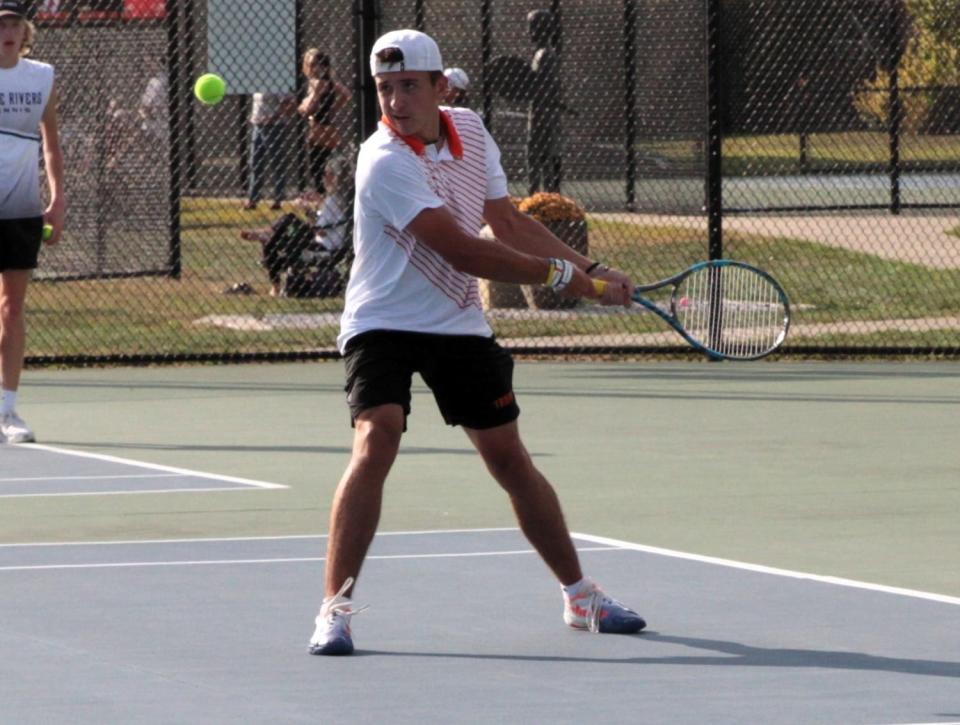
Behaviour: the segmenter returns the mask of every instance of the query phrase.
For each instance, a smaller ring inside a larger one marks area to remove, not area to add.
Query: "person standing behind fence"
[[[548,10],[534,10],[527,15],[529,35],[535,49],[530,68],[533,80],[528,113],[528,136],[527,155],[529,184],[527,192],[531,195],[539,191],[560,192],[562,173],[561,140],[562,135],[561,116],[564,109],[560,71],[560,57],[554,45],[555,16]]]
[[[341,135],[336,125],[337,114],[348,102],[350,98],[349,90],[337,80],[331,65],[330,56],[315,48],[311,48],[304,54],[302,70],[308,80],[307,95],[298,107],[299,114],[308,119],[308,131],[307,140],[310,162],[310,174],[317,192],[324,193],[324,169],[328,160],[341,144]]]
[[[169,123],[169,109],[168,74],[163,60],[156,58],[149,58],[144,61],[144,66],[150,71],[151,75],[141,96],[137,111],[140,122],[140,129],[144,136],[144,141],[154,153],[165,154],[169,141],[170,130]]]
[[[452,106],[467,106],[469,101],[468,96],[470,81],[469,77],[463,69],[456,67],[452,67],[444,70],[444,75],[447,79],[448,89],[444,97],[444,104]]]
[[[63,227],[65,210],[63,160],[58,131],[55,74],[53,66],[27,59],[35,36],[35,29],[27,19],[25,4],[14,0],[0,0],[0,157],[0,317],[0,390],[0,442],[18,443],[34,441],[36,436],[16,412],[17,393],[25,354],[26,334],[24,311],[27,288],[37,262],[45,221],[54,229],[46,243],[57,244]],[[50,196],[46,210],[42,206],[38,165],[40,147],[42,148]]]
[[[288,152],[290,123],[296,108],[296,99],[293,94],[257,92],[252,95],[250,169],[247,200],[242,207],[247,210],[255,209],[261,197],[267,166],[271,168],[273,181],[273,203],[270,207],[275,210],[280,209],[285,196],[287,177],[287,168],[286,157]]]

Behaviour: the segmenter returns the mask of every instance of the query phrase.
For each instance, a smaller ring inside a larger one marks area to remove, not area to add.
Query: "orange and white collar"
[[[444,131],[446,144],[452,156],[457,159],[463,159],[463,145],[450,114],[445,111],[439,110],[440,122]],[[402,135],[393,125],[386,115],[382,115],[381,120],[390,130],[394,134],[407,144],[418,156],[422,156],[426,149],[425,144],[418,138],[412,135]]]

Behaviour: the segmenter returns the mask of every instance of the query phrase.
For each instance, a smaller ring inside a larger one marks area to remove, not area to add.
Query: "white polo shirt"
[[[354,239],[354,257],[337,344],[342,353],[349,338],[366,331],[380,329],[445,334],[492,336],[492,331],[484,316],[476,277],[458,271],[405,228],[424,209],[446,206],[466,233],[476,237],[483,225],[483,208],[486,200],[507,197],[507,181],[500,162],[500,151],[477,114],[466,108],[441,108],[441,120],[446,130],[446,141],[439,150],[433,145],[426,147],[414,139],[402,137],[382,121],[377,131],[362,144],[357,162]]]
[[[14,219],[41,216],[43,209],[40,193],[39,168],[41,141],[40,123],[51,94],[55,72],[51,65],[20,57],[14,68],[0,69],[0,219]]]

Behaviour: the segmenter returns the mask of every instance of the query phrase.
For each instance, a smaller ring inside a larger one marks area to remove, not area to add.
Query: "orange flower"
[[[519,210],[542,222],[559,221],[581,221],[585,219],[585,211],[577,202],[570,198],[557,193],[547,192],[539,192],[518,201],[515,197],[512,200]]]

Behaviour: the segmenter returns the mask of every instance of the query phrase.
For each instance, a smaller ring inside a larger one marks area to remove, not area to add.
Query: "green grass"
[[[801,165],[800,136],[795,134],[765,135],[737,135],[725,137],[723,144],[723,172],[729,175],[772,175],[833,172],[856,173],[885,171],[889,162],[889,137],[881,132],[808,133],[806,165]],[[900,158],[904,170],[960,171],[960,135],[914,135],[906,134],[900,140]],[[637,147],[641,156],[650,155],[678,163],[701,159],[703,152],[698,141],[645,141]]]
[[[333,347],[337,325],[305,330],[239,331],[197,324],[197,320],[214,314],[256,317],[277,314],[337,312],[342,300],[300,300],[269,297],[265,275],[258,265],[259,245],[238,239],[239,229],[269,222],[274,212],[241,212],[235,202],[184,199],[182,277],[98,280],[33,284],[29,300],[30,356],[133,354],[137,355],[218,354],[313,350]],[[960,270],[935,270],[799,240],[730,233],[725,238],[725,254],[768,269],[781,279],[795,307],[795,323],[921,318],[960,315]],[[666,277],[705,257],[706,231],[603,220],[590,220],[590,254],[628,271],[640,282]],[[493,322],[498,337],[561,337],[569,335],[592,335],[594,344],[617,344],[612,335],[662,331],[666,327],[652,315],[589,314],[562,321],[513,318]],[[814,338],[812,342],[793,336],[790,343],[887,345],[902,344],[922,346],[955,344],[956,330],[915,333],[877,333]],[[248,282],[258,291],[254,296],[223,295],[224,287],[237,282]]]

